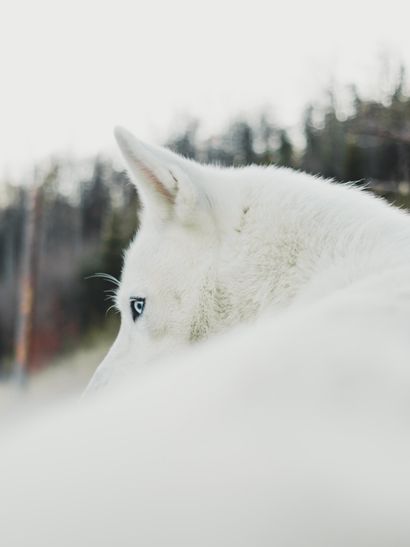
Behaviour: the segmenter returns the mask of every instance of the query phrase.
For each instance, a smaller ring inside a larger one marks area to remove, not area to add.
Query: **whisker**
[[[100,278],[110,282],[114,284],[118,287],[120,286],[120,281],[116,278],[110,274],[102,272],[98,272],[96,273],[85,277],[85,279],[98,278]]]
[[[115,313],[120,313],[120,312],[117,306],[117,290],[120,285],[120,281],[116,278],[110,274],[102,272],[98,272],[96,273],[85,277],[85,279],[98,278],[105,280],[114,284],[116,288],[114,289],[107,289],[103,292],[107,293],[104,299],[106,301],[110,301],[114,303],[104,312],[106,317],[110,311],[114,309]]]
[[[117,314],[120,313],[117,307],[116,308],[116,304],[114,304],[110,306],[106,311],[105,316],[107,316],[110,311],[113,310],[115,311],[113,312]]]

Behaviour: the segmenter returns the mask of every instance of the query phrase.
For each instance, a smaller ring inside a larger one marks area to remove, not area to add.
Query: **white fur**
[[[155,359],[240,323],[254,319],[267,310],[272,315],[298,310],[342,289],[346,290],[362,280],[397,268],[410,266],[410,225],[408,216],[370,195],[346,185],[337,184],[287,169],[252,167],[240,169],[224,169],[196,164],[160,148],[150,147],[138,141],[124,129],[118,129],[117,138],[133,179],[141,194],[144,207],[142,227],[127,252],[117,302],[122,318],[118,337],[110,353],[98,369],[89,387],[91,391],[104,385],[124,370],[143,366]],[[146,297],[146,308],[143,316],[134,324],[131,318],[129,298]],[[373,297],[377,300],[386,288],[382,283]]]
[[[410,224],[407,215],[358,190],[283,169],[250,167],[240,170],[198,166],[161,149],[146,147],[121,130],[117,137],[146,204],[140,231],[127,253],[117,301],[123,320],[118,338],[93,379],[89,391],[110,384],[98,396],[86,398],[78,408],[67,407],[5,439],[0,449],[0,538],[7,547],[97,546],[260,547],[404,547],[410,545],[410,404]],[[129,297],[146,296],[146,310],[139,320],[132,322]],[[113,380],[127,370],[131,372],[118,386]],[[187,350],[164,359],[178,347]]]

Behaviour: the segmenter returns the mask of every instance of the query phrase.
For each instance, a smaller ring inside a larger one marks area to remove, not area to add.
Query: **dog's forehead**
[[[187,230],[179,229],[175,227],[168,227],[167,229],[155,228],[142,229],[131,244],[124,257],[124,264],[121,285],[133,285],[137,281],[145,284],[158,282],[164,277],[173,276],[174,272],[179,275],[188,268],[192,268],[200,256],[200,241]]]
[[[163,260],[171,259],[175,256],[194,251],[198,248],[199,242],[191,231],[174,224],[164,225],[153,225],[143,226],[134,239],[125,255],[125,263],[134,261],[138,261],[140,265],[149,264],[162,258]]]

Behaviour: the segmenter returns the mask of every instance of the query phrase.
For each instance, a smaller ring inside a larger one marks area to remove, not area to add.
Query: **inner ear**
[[[183,222],[191,222],[195,216],[195,211],[202,201],[201,197],[203,193],[193,181],[192,173],[193,167],[192,163],[164,148],[151,146],[141,142],[125,129],[117,128],[115,134],[119,146],[129,169],[132,179],[136,186],[145,209],[157,216],[169,218],[173,216]]]
[[[164,198],[169,204],[173,204],[175,201],[175,191],[169,188],[169,185],[165,185],[163,180],[151,169],[142,162],[137,160],[136,162],[137,168],[142,176],[142,178],[145,178],[148,182],[153,187],[154,191]],[[176,182],[174,176],[170,170],[169,173],[174,181]]]

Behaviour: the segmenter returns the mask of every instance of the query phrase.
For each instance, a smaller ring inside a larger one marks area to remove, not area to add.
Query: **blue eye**
[[[145,306],[145,298],[139,297],[131,297],[130,302],[131,312],[133,321],[135,322],[142,314],[144,310]]]

